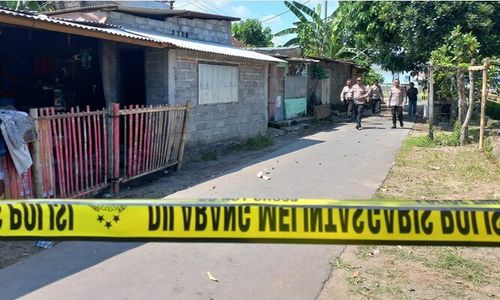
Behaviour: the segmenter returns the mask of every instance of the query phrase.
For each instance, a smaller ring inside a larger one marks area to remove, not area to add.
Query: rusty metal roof
[[[147,46],[159,48],[179,48],[191,50],[256,60],[272,62],[285,62],[283,60],[263,54],[234,47],[230,45],[226,45],[186,39],[170,36],[162,35],[158,33],[143,31],[116,26],[109,28],[104,28],[93,25],[83,24],[71,21],[53,18],[45,15],[37,15],[0,8],[0,23],[4,23],[26,27],[59,32],[68,32],[65,28],[79,29],[76,31],[71,31],[70,33],[99,38],[103,39],[116,40],[112,37],[121,37],[120,41],[135,44],[139,41],[148,42]],[[59,26],[52,28],[48,28],[46,24],[55,24]]]
[[[31,13],[16,11],[4,8],[0,8],[0,23],[4,22],[8,24],[16,25],[35,28],[46,29],[41,26],[37,26],[36,22],[61,25],[72,28],[76,28],[84,30],[90,32],[97,32],[107,34],[113,36],[119,36],[127,38],[133,40],[140,40],[154,42],[158,42],[154,40],[143,36],[134,35],[121,30],[118,28],[103,28],[95,26],[86,25],[75,22],[49,17],[46,15],[40,14],[36,15]],[[11,19],[7,19],[7,17],[14,17],[20,20],[19,24],[13,23]],[[28,20],[34,22],[24,22]]]

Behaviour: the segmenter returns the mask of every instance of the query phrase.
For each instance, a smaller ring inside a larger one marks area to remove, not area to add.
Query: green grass
[[[474,261],[463,257],[459,254],[457,249],[450,249],[446,248],[438,254],[437,261],[432,263],[428,262],[427,264],[439,269],[449,270],[451,274],[460,278],[471,281],[476,284],[487,283],[488,281],[486,277],[484,272],[485,266],[480,263]]]
[[[242,149],[251,151],[263,149],[272,145],[273,143],[272,138],[266,135],[260,135],[254,138],[250,138],[242,145]]]

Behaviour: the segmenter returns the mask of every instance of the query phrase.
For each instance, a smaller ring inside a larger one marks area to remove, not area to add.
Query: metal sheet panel
[[[163,35],[148,31],[141,31],[136,29],[122,28],[125,32],[160,41],[179,48],[198,51],[245,58],[255,60],[281,63],[286,61],[274,57],[252,51],[250,51],[228,45],[207,42],[169,36]]]
[[[221,65],[205,64],[199,64],[199,104],[210,104],[223,103],[238,102],[238,82],[239,68],[236,66]]]

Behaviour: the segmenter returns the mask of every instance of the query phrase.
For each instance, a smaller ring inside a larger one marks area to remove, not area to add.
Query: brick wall
[[[183,102],[190,99],[193,106],[190,117],[188,145],[186,149],[188,157],[194,158],[208,151],[213,151],[223,148],[230,142],[238,142],[257,135],[266,131],[268,119],[267,110],[267,63],[228,57],[219,55],[183,50],[176,50],[176,65],[174,69],[175,91],[175,98],[177,102]],[[234,63],[239,65],[238,102],[198,105],[198,65],[199,61],[208,62]]]
[[[140,17],[120,12],[110,11],[108,22],[117,25],[140,29],[141,30],[154,31],[159,33],[203,41],[225,44],[231,44],[231,25],[230,21],[207,20],[197,19],[191,19],[174,17],[170,17],[163,21]]]

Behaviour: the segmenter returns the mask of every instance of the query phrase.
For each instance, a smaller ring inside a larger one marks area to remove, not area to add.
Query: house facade
[[[271,121],[279,121],[291,119],[309,114],[316,114],[316,111],[321,105],[323,110],[330,107],[340,104],[340,93],[346,81],[362,75],[365,70],[351,62],[337,60],[321,57],[315,57],[303,56],[300,46],[293,46],[291,47],[259,48],[253,50],[285,60],[287,64],[272,66],[278,70],[274,72],[276,85],[281,86],[278,90],[283,92],[270,97],[269,104],[269,115]],[[317,78],[314,69],[320,67],[324,72],[324,78]],[[271,94],[277,88],[273,87],[269,92]],[[273,76],[268,79],[272,80]]]
[[[255,136],[266,131],[268,119],[268,75],[270,66],[284,62],[277,58],[231,46],[231,22],[238,18],[171,9],[164,3],[102,2],[97,3],[81,1],[58,3],[59,10],[49,13],[47,19],[58,22],[85,28],[90,35],[99,36],[93,53],[99,61],[101,85],[96,88],[102,90],[102,106],[117,102],[124,106],[135,105],[150,105],[191,103],[187,151],[195,156],[217,146]],[[104,32],[109,35],[103,39]]]

